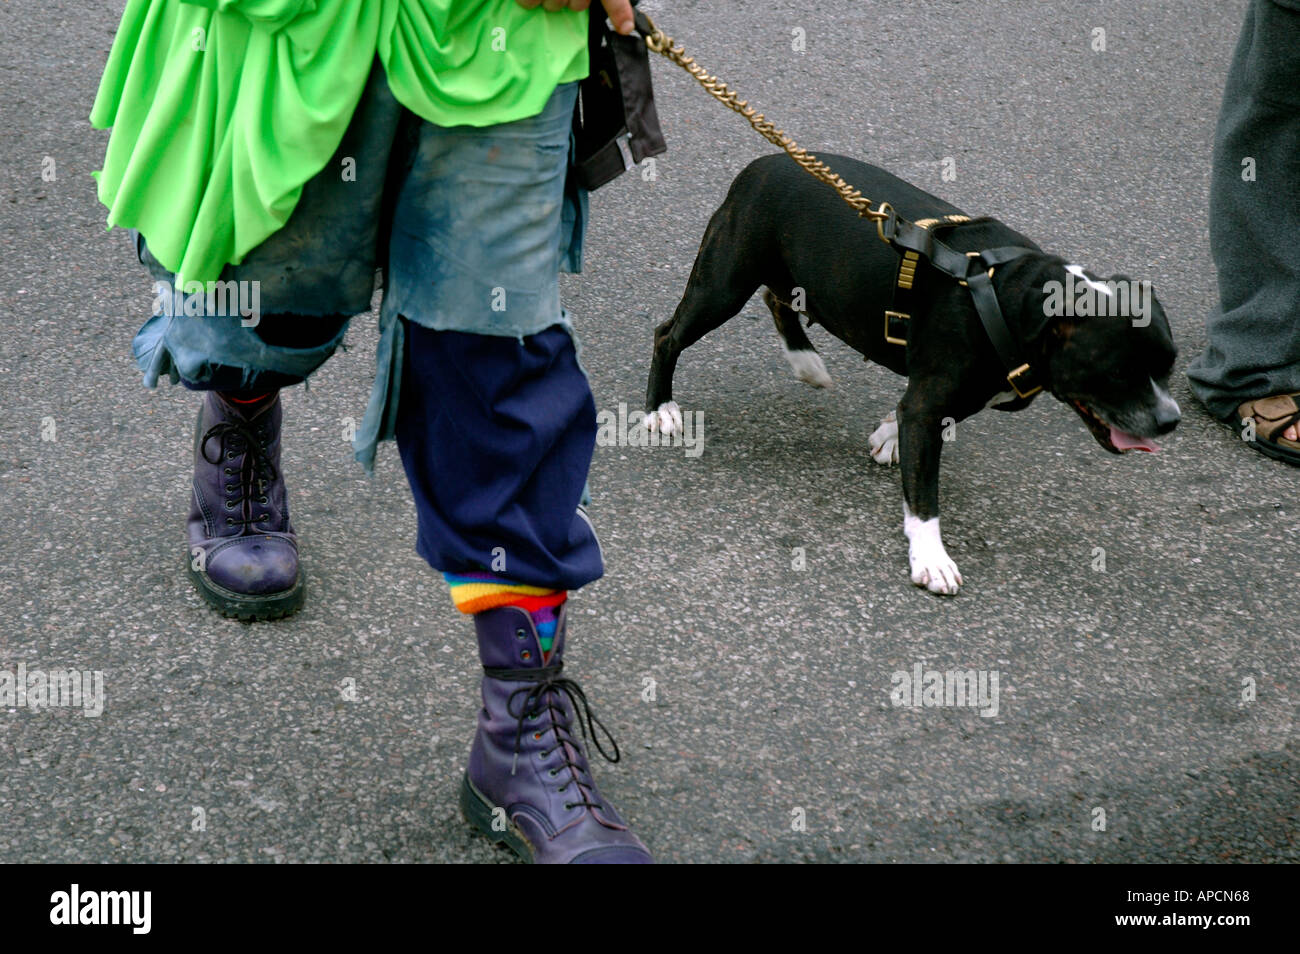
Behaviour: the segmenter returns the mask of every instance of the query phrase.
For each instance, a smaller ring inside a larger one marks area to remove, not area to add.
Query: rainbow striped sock
[[[443,573],[457,609],[466,614],[472,614],[505,606],[516,606],[529,612],[537,629],[542,651],[547,657],[551,651],[557,626],[559,608],[567,599],[567,591],[514,583],[488,572]]]

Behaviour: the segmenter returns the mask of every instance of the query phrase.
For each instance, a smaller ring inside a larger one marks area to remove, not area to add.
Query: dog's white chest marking
[[[1070,264],[1066,266],[1066,271],[1077,279],[1085,283],[1089,288],[1098,293],[1104,294],[1108,297],[1111,297],[1113,293],[1111,288],[1103,284],[1098,283],[1086,275],[1082,266]]]
[[[1016,400],[1018,396],[1014,391],[1008,390],[995,395],[984,406],[985,409],[996,407],[998,405],[1008,403]]]
[[[912,582],[936,594],[956,595],[962,583],[962,578],[956,565],[948,555],[941,539],[939,518],[921,519],[912,514],[905,502],[904,509],[904,530],[909,542],[909,556]]]
[[[869,446],[872,459],[876,462],[887,466],[897,463],[899,458],[898,425],[896,421],[896,412],[892,411],[882,420],[880,425],[869,437]]]

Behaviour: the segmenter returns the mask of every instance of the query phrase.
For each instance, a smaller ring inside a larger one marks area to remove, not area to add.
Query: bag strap
[[[651,21],[639,10],[634,11],[636,30],[626,37],[614,31],[606,18],[597,10],[590,14],[589,45],[590,73],[580,84],[580,104],[574,118],[574,131],[577,148],[576,170],[579,184],[590,191],[596,189],[634,167],[646,158],[664,153],[667,149],[655,106],[648,48],[644,39],[653,28]]]

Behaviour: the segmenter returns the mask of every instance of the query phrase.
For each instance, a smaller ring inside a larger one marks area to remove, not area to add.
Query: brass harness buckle
[[[1006,379],[1019,398],[1026,399],[1036,394],[1043,389],[1041,385],[1037,386],[1026,392],[1022,391],[1017,383],[1017,379],[1023,374],[1029,372],[1030,368],[1029,364],[1025,363],[1008,374]]]
[[[891,320],[907,322],[906,321],[910,320],[910,315],[901,312],[885,310],[885,321],[884,336],[887,343],[902,346],[907,346],[908,339],[892,336],[890,332],[891,328]]]

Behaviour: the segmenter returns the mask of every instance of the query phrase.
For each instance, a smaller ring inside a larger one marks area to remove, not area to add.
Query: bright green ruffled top
[[[395,98],[419,116],[440,125],[490,125],[537,115],[558,84],[585,77],[587,70],[587,13],[526,10],[512,0],[128,0],[89,120],[96,128],[113,128],[102,170],[96,173],[99,199],[109,208],[108,225],[139,229],[156,259],[187,281],[210,281],[286,224],[305,183],[323,168],[338,147],[378,55]]]

